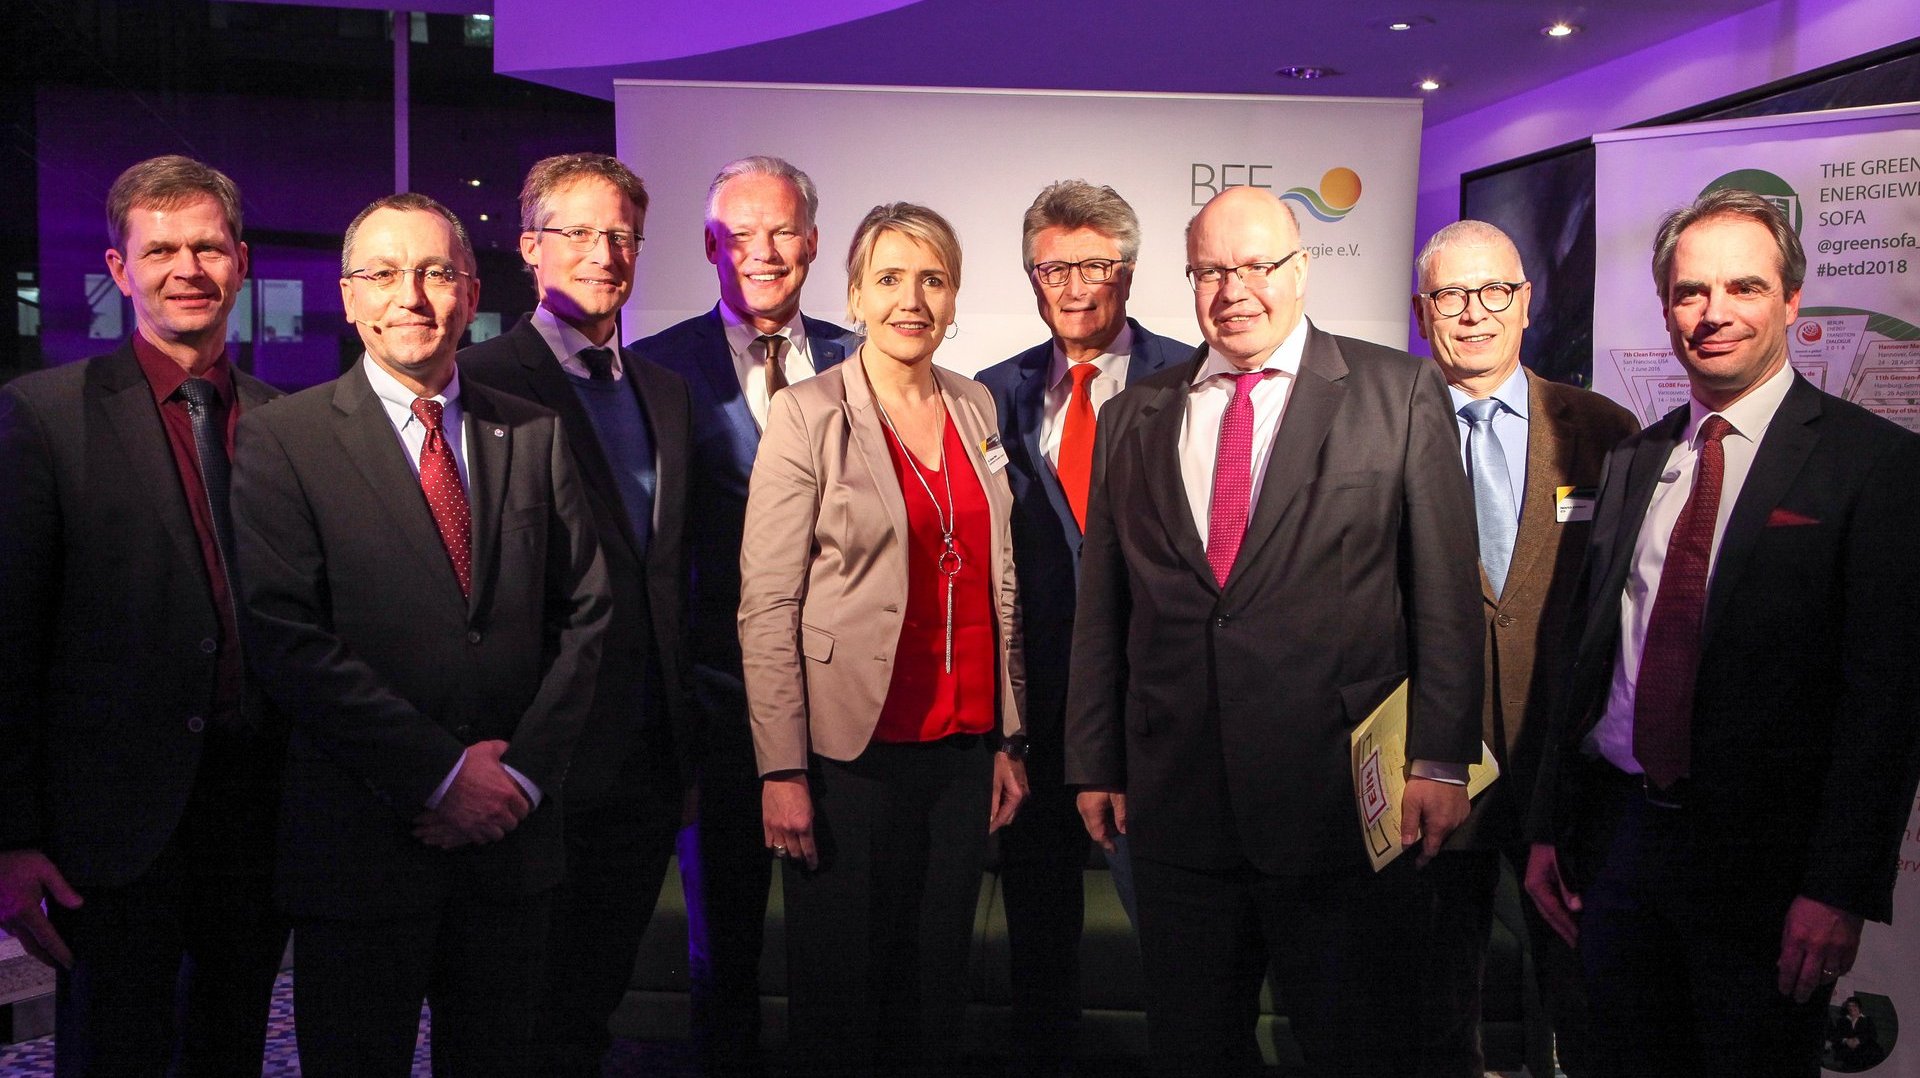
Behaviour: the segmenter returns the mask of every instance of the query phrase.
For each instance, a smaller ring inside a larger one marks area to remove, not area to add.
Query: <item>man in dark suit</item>
[[[597,1076],[610,1041],[607,1022],[625,994],[642,935],[655,905],[681,817],[682,755],[691,742],[683,663],[685,561],[682,537],[686,510],[689,416],[685,382],[617,344],[618,312],[631,291],[648,198],[641,180],[614,156],[578,152],[544,159],[531,168],[521,194],[521,250],[541,296],[540,306],[507,334],[460,352],[460,370],[470,380],[544,405],[559,414],[591,507],[614,601],[589,717],[565,785],[567,875],[554,914],[540,1037],[552,1049],[545,1073]]]
[[[1629,412],[1599,394],[1547,381],[1520,365],[1531,294],[1518,251],[1507,235],[1485,221],[1463,220],[1435,232],[1415,262],[1420,291],[1413,299],[1416,322],[1445,378],[1479,525],[1486,686],[1481,732],[1503,775],[1474,804],[1468,818],[1422,875],[1432,892],[1429,952],[1419,965],[1432,988],[1423,994],[1421,1074],[1441,1078],[1481,1078],[1486,1070],[1480,1035],[1482,985],[1502,853],[1523,874],[1528,852],[1520,834],[1562,664],[1561,646],[1606,452],[1637,429]],[[1572,1078],[1585,1075],[1583,1006],[1572,951],[1529,907],[1528,927],[1535,967],[1557,1034],[1557,1060]]]
[[[346,229],[341,287],[348,319],[358,327],[367,355],[337,381],[308,390],[243,419],[235,448],[234,508],[255,669],[292,724],[278,889],[297,931],[295,997],[303,1072],[315,1075],[407,1074],[422,997],[432,1003],[435,1067],[456,1074],[526,1075],[545,1071],[529,1049],[553,892],[564,862],[560,800],[574,743],[588,712],[611,603],[591,517],[558,416],[535,405],[458,379],[453,356],[479,296],[471,248],[457,218],[431,198],[406,193],[377,200]]]
[[[1421,840],[1429,857],[1466,814],[1465,767],[1477,757],[1482,664],[1472,508],[1437,369],[1403,353],[1317,331],[1302,316],[1308,257],[1288,208],[1264,189],[1234,188],[1211,200],[1188,226],[1188,269],[1206,349],[1123,393],[1102,413],[1080,581],[1067,716],[1067,781],[1084,786],[1078,803],[1095,842],[1125,826],[1133,853],[1152,1057],[1164,1074],[1250,1072],[1260,975],[1271,960],[1294,1033],[1314,1074],[1411,1074],[1414,1044],[1408,951],[1416,920],[1413,856],[1370,872],[1350,781],[1349,734],[1403,679],[1410,681],[1403,843]]]
[[[707,1074],[759,1073],[759,966],[772,865],[762,831],[760,785],[748,724],[736,623],[740,595],[739,554],[749,477],[773,392],[839,363],[858,341],[839,326],[800,314],[801,290],[818,249],[817,194],[808,176],[781,158],[754,155],[723,166],[710,185],[704,239],[707,256],[718,272],[721,299],[713,311],[669,327],[632,347],[686,380],[693,414],[693,467],[688,534],[692,581],[690,614],[692,683],[702,728],[697,760],[697,820],[680,854],[688,903],[695,1040]]]
[[[148,1075],[176,1064],[184,1075],[259,1073],[269,999],[288,933],[271,900],[272,851],[285,732],[263,712],[256,685],[246,677],[235,618],[228,465],[233,423],[279,394],[236,368],[226,350],[228,316],[248,272],[239,195],[230,178],[194,160],[167,155],[136,164],[108,192],[109,273],[133,305],[136,333],[116,352],[20,378],[0,391],[0,924],[40,960],[56,967],[56,1067],[59,1075]]]
[[[1012,522],[1027,658],[1026,760],[1030,792],[1020,815],[1000,833],[1000,858],[1012,964],[1014,1049],[1024,1073],[1058,1073],[1071,1057],[1080,1016],[1078,953],[1084,918],[1083,874],[1090,842],[1063,777],[1063,722],[1078,565],[1098,411],[1121,389],[1190,355],[1193,348],[1148,331],[1125,313],[1141,232],[1133,208],[1114,190],[1071,179],[1050,185],[1036,197],[1023,222],[1023,255],[1041,316],[1052,338],[980,373],[978,379],[993,392],[1016,510]],[[1132,907],[1131,882],[1124,850],[1109,844],[1108,859],[1125,905]]]
[[[1816,1076],[1827,1003],[1836,979],[1852,968],[1864,919],[1888,920],[1899,850],[1916,783],[1920,570],[1911,549],[1920,527],[1920,437],[1811,386],[1786,361],[1807,261],[1794,230],[1770,201],[1742,190],[1716,190],[1666,217],[1657,233],[1652,266],[1675,355],[1687,372],[1692,400],[1611,453],[1595,512],[1570,682],[1550,733],[1528,829],[1533,842],[1526,887],[1551,924],[1579,947],[1599,1075]]]

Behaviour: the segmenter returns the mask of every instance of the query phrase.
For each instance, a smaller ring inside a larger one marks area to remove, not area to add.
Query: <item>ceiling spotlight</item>
[[[1443,85],[1437,80],[1430,77],[1421,80],[1415,84],[1417,89],[1427,92],[1437,91]]]
[[[1391,31],[1400,32],[1411,30],[1414,24],[1403,20],[1399,20],[1388,23],[1386,28]]]
[[[477,216],[480,221],[485,222],[490,220],[490,215],[486,213],[482,213]]]
[[[1434,21],[1431,17],[1423,15],[1405,15],[1405,16],[1371,20],[1367,24],[1370,28],[1396,32],[1404,32],[1433,25]]]
[[[1578,32],[1580,28],[1576,25],[1562,21],[1553,23],[1543,28],[1540,33],[1551,38],[1562,38],[1570,36]]]
[[[466,181],[469,187],[477,187],[475,188],[482,186],[482,181],[477,178]]]
[[[1284,78],[1298,80],[1312,80],[1339,75],[1339,71],[1332,68],[1314,65],[1289,65],[1276,69],[1275,74]]]

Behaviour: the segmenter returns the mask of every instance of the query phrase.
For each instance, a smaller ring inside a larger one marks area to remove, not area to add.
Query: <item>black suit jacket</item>
[[[1125,788],[1134,855],[1194,867],[1226,868],[1249,862],[1265,873],[1290,876],[1366,865],[1350,776],[1348,733],[1404,678],[1411,678],[1409,758],[1462,764],[1477,760],[1483,662],[1474,516],[1441,379],[1435,366],[1401,352],[1311,329],[1234,572],[1222,589],[1214,580],[1182,483],[1177,450],[1188,392],[1205,352],[1122,393],[1102,411],[1080,582],[1067,717],[1067,782]]]
[[[417,479],[363,368],[358,366],[336,380],[242,418],[234,458],[233,505],[255,672],[292,724],[281,836],[280,895],[295,915],[359,918],[431,908],[457,888],[486,887],[523,895],[555,885],[562,869],[560,797],[574,742],[588,713],[610,602],[591,517],[557,416],[543,408],[477,384],[462,383],[472,524],[472,595],[463,599]],[[510,740],[504,759],[542,789],[544,802],[502,841],[453,851],[431,849],[411,837],[411,822],[471,742]]]
[[[1026,733],[1051,760],[1057,777],[1082,534],[1051,464],[1045,459],[1040,440],[1054,344],[1050,339],[981,372],[976,378],[993,393],[1003,445],[1008,455],[1007,477],[1015,505],[1011,524],[1020,597],[1026,668]],[[1126,371],[1128,387],[1190,356],[1194,347],[1151,333],[1129,318],[1133,344]]]
[[[686,560],[684,533],[688,488],[690,414],[686,386],[680,377],[623,348],[624,380],[639,400],[654,441],[656,469],[653,534],[642,556],[607,456],[580,398],[545,340],[527,315],[510,332],[459,352],[462,377],[543,405],[559,415],[592,511],[614,601],[591,713],[577,743],[565,793],[573,805],[601,796],[637,747],[668,744],[652,734],[668,732],[683,782],[690,778],[696,732],[686,689],[685,614]]]
[[[749,480],[761,435],[741,390],[718,306],[705,314],[687,319],[629,347],[683,377],[691,400],[693,456],[687,539],[692,582],[689,615],[693,691],[707,723],[728,723],[724,739],[750,752],[736,618],[740,600],[739,558]],[[803,316],[803,325],[816,374],[840,363],[858,344],[859,339],[837,325]]]
[[[129,342],[110,354],[22,376],[0,389],[0,848],[40,847],[75,887],[124,885],[145,870],[177,827],[194,784],[214,693],[219,622],[189,506],[152,392]],[[266,719],[251,685],[242,713],[258,745],[259,774],[235,777],[270,807],[277,790],[281,733]],[[256,841],[233,848],[236,864],[263,871],[271,862],[271,831],[261,826]],[[236,369],[233,382],[244,415],[280,394]]]
[[[1726,525],[1709,584],[1695,694],[1689,800],[1724,871],[1757,887],[1779,888],[1881,921],[1889,919],[1899,851],[1916,784],[1916,733],[1920,731],[1920,620],[1920,561],[1913,552],[1920,531],[1920,437],[1818,389],[1797,375],[1765,434]],[[1529,824],[1532,840],[1559,844],[1568,875],[1582,884],[1591,869],[1580,830],[1592,764],[1585,762],[1580,745],[1604,711],[1619,641],[1620,602],[1642,521],[1669,454],[1683,433],[1689,410],[1684,406],[1618,447],[1609,457],[1587,556],[1577,650],[1566,696],[1558,709]]]

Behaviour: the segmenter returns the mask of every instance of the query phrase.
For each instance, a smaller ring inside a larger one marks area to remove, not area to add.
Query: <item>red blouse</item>
[[[906,450],[890,431],[884,434],[907,509],[909,528],[907,548],[908,598],[889,689],[873,739],[882,743],[930,742],[954,734],[984,734],[996,729],[997,654],[989,503],[966,448],[949,416],[944,429],[945,462],[951,476],[955,544],[962,562],[953,582],[953,672],[946,672],[947,578],[938,566],[943,548],[939,518],[947,509],[947,480],[937,468],[921,465],[927,488],[914,475]]]

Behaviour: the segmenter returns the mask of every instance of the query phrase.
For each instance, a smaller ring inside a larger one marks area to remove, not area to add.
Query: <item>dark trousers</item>
[[[1584,877],[1592,879],[1582,894],[1579,951],[1592,1022],[1595,1074],[1603,1078],[1687,1078],[1707,1074],[1739,1075],[1743,1078],[1817,1078],[1830,985],[1802,1004],[1778,993],[1776,968],[1783,926],[1796,880],[1760,878],[1726,871],[1722,836],[1702,831],[1692,810],[1652,807],[1637,790],[1616,784],[1603,786],[1587,808],[1593,818],[1581,859]]]
[[[308,1078],[377,1078],[410,1074],[422,1000],[431,1008],[432,1072],[441,1078],[492,1075],[508,1078],[543,1073],[532,1035],[541,982],[552,892],[520,897],[458,891],[434,908],[385,919],[295,919],[295,981],[296,1035],[302,1072]]]
[[[1135,852],[1133,861],[1139,913],[1150,1053],[1154,1073],[1165,1076],[1249,1075],[1261,1069],[1255,1034],[1261,977],[1272,966],[1278,1009],[1285,1014],[1312,1075],[1399,1078],[1414,1073],[1417,1049],[1409,961],[1420,909],[1412,856],[1402,857],[1377,875],[1364,868],[1296,877],[1269,876],[1246,864],[1227,869],[1198,869],[1152,860]]]
[[[679,826],[680,807],[679,784],[673,755],[643,748],[633,754],[605,792],[593,801],[566,805],[567,870],[563,884],[555,893],[548,945],[546,986],[535,1029],[548,1061],[544,1075],[598,1077],[611,1040],[608,1023],[628,989],[641,940],[656,905]]]
[[[53,924],[74,953],[74,966],[56,976],[56,1075],[60,1078],[131,1075],[230,1076],[260,1074],[271,993],[287,940],[287,925],[274,908],[270,876],[224,874],[184,851],[176,837],[147,871],[123,888],[81,887],[84,904],[74,911],[49,902]]]
[[[1447,850],[1418,872],[1425,894],[1428,934],[1418,966],[1422,978],[1420,1076],[1424,1078],[1480,1078],[1486,1071],[1481,1032],[1484,977],[1502,856],[1507,857],[1517,877],[1524,876],[1528,847],[1519,846],[1501,850]],[[1578,957],[1539,915],[1532,903],[1523,896],[1521,904],[1540,992],[1555,1035],[1556,1053],[1562,1070],[1571,1078],[1586,1078],[1590,1071],[1585,997],[1580,987]]]
[[[698,817],[689,840],[681,843],[681,873],[688,914],[692,1033],[703,1074],[716,1078],[736,1078],[764,1073],[759,1044],[761,1022],[759,972],[772,870],[762,828],[760,783],[746,717],[741,713],[730,720],[710,722],[701,766]]]
[[[1082,1012],[1079,953],[1085,914],[1084,874],[1091,843],[1074,803],[1075,791],[1063,785],[1059,745],[1036,746],[1026,762],[1030,791],[1014,822],[999,832],[1000,878],[1009,938],[1012,1072],[1023,1075],[1054,1075],[1062,1072],[1073,1055]]]
[[[814,872],[790,860],[784,864],[790,1027],[798,1074],[895,1076],[958,1072],[959,1033],[965,1024],[969,951],[985,853],[993,753],[986,737],[964,735],[924,744],[871,746],[851,763],[815,758],[809,774],[821,864]]]

